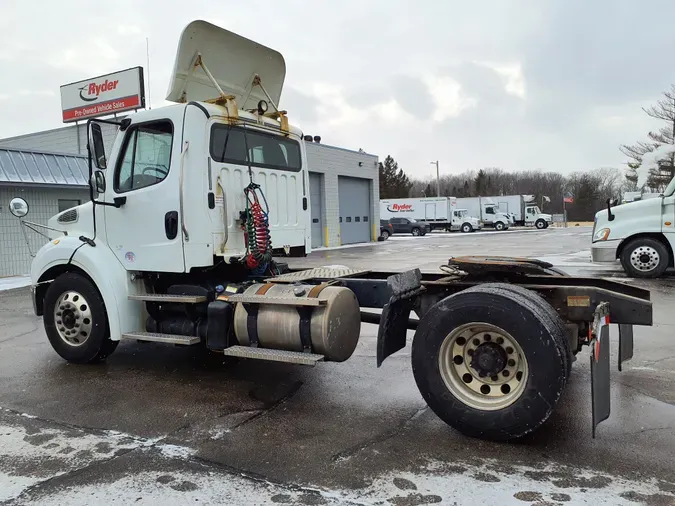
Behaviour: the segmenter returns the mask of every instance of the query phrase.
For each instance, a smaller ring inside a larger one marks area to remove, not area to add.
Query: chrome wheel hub
[[[503,409],[516,401],[524,391],[528,375],[528,365],[521,347],[511,335],[502,329],[493,325],[484,323],[472,323],[458,327],[447,336],[441,346],[439,354],[439,370],[446,386],[454,396],[470,407],[482,410],[492,410]]]
[[[73,291],[69,291],[62,294],[57,301],[54,310],[54,324],[61,339],[67,344],[71,346],[80,346],[84,344],[90,336],[93,325],[91,310],[88,302],[80,293]]]
[[[649,246],[641,246],[636,248],[631,252],[630,259],[631,265],[637,270],[644,272],[650,271],[656,268],[660,262],[660,257],[657,251],[653,248]]]

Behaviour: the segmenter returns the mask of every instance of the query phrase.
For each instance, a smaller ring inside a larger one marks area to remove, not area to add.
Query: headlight
[[[594,233],[593,242],[600,241],[606,241],[610,233],[610,229],[608,228],[603,228]]]

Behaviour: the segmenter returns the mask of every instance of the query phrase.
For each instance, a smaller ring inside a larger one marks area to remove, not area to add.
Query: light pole
[[[436,166],[437,176],[437,185],[436,183],[437,189],[437,197],[440,197],[440,184],[439,167],[439,163],[438,161],[434,161],[429,163]]]

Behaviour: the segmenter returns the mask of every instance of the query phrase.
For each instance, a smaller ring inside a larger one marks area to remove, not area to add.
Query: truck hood
[[[285,62],[281,53],[205,21],[197,20],[187,25],[181,35],[174,66],[166,99],[173,102],[206,101],[219,98],[220,93],[201,67],[195,67],[196,58],[201,55],[203,62],[226,95],[234,95],[239,109],[255,109],[259,100],[269,100],[260,86],[252,86],[255,75],[260,76],[262,85],[278,107],[286,72]]]
[[[595,233],[603,228],[610,228],[610,233],[606,240],[618,240],[629,237],[639,231],[646,233],[652,232],[656,233],[661,232],[661,214],[662,198],[654,198],[619,205],[611,208],[614,219],[610,222],[608,218],[608,213],[606,208],[596,213],[595,218],[593,232],[593,240],[595,240]]]
[[[51,240],[62,237],[66,231],[67,235],[79,237],[81,235],[88,237],[93,237],[93,203],[90,201],[80,205],[66,210],[50,218],[47,225],[54,230],[46,230],[47,234]],[[97,212],[102,213],[100,206]]]
[[[640,200],[611,207],[612,214],[615,215],[615,220],[620,217],[630,214],[652,212],[660,209],[662,202],[660,198],[651,198],[653,199]],[[607,210],[606,208],[595,213],[595,222],[598,224],[604,224],[609,223]]]

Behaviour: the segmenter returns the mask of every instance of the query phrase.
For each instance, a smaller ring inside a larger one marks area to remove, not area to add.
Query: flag
[[[550,203],[551,201],[551,199],[547,196],[543,196],[544,203],[545,202]]]
[[[569,197],[564,197],[564,203],[567,203],[572,204],[574,201],[573,197],[571,197],[567,196]]]

